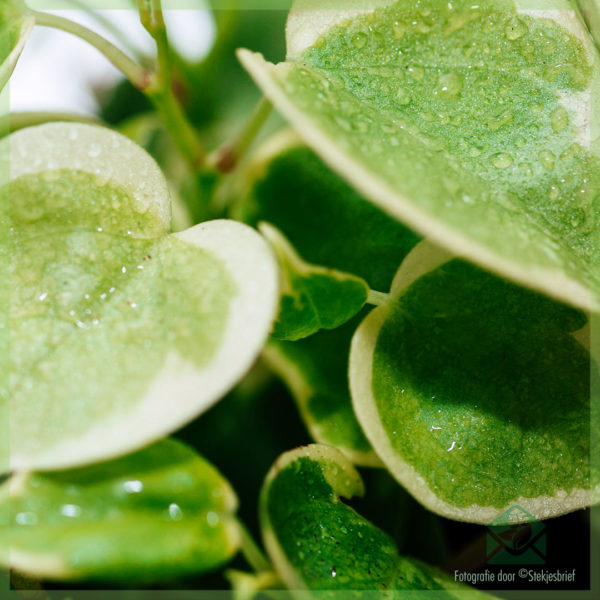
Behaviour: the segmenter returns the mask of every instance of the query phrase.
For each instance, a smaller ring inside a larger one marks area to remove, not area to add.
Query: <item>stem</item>
[[[238,521],[238,523],[241,535],[241,552],[248,563],[256,573],[267,572],[272,571],[272,568],[268,560],[258,546],[244,525]]]
[[[370,304],[376,306],[382,306],[386,304],[389,300],[390,296],[389,294],[373,290],[370,290],[367,300],[367,304]]]
[[[158,69],[153,85],[148,87],[146,93],[153,103],[163,120],[168,131],[193,170],[204,165],[205,161],[205,154],[195,131],[173,93],[171,74],[171,53],[160,0],[137,0],[141,23],[154,39],[157,47],[157,55]]]
[[[222,173],[228,173],[233,171],[250,146],[271,113],[273,106],[265,97],[262,97],[239,132],[232,141],[228,142],[215,151],[209,159],[209,163],[213,165]]]
[[[134,56],[138,59],[140,58],[140,49],[136,47],[131,42],[124,33],[111,19],[106,17],[98,11],[96,10],[91,11],[89,6],[85,4],[84,0],[67,0],[68,3],[78,10],[84,11],[95,20],[97,24],[103,27],[106,31],[110,32],[119,43],[128,50],[130,54]]]
[[[134,86],[143,92],[152,84],[153,74],[133,60],[126,54],[110,42],[98,34],[84,26],[59,16],[48,13],[34,11],[35,21],[37,25],[58,29],[76,36],[87,42],[105,55],[108,60],[125,75]]]
[[[49,122],[59,121],[66,122],[79,122],[95,124],[99,123],[98,119],[92,116],[69,113],[49,112],[18,112],[8,114],[0,117],[0,132],[13,132],[24,128]]]

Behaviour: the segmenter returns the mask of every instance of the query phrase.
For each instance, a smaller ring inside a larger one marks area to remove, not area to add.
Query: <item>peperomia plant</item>
[[[140,21],[156,42],[156,57],[137,62],[116,45],[74,21],[9,0],[0,6],[0,86],[5,87],[34,26],[51,27],[78,36],[100,50],[127,78],[104,102],[99,124],[74,115],[7,114],[0,142],[3,288],[1,388],[5,426],[0,489],[0,565],[43,586],[66,584],[189,587],[189,578],[208,589],[224,582],[200,577],[221,570],[240,598],[287,589],[313,597],[371,593],[393,598],[420,589],[452,598],[481,595],[449,574],[438,547],[412,553],[402,537],[417,509],[416,528],[444,527],[445,519],[508,527],[564,515],[600,503],[600,418],[597,408],[599,347],[593,326],[600,309],[600,155],[595,114],[600,92],[599,5],[598,1],[443,0],[296,0],[287,17],[285,62],[270,63],[256,49],[275,54],[269,36],[251,36],[258,23],[281,31],[280,11],[243,11],[213,2],[217,41],[200,64],[186,62],[171,49],[160,0],[137,0]],[[264,95],[251,110],[252,89],[232,60],[237,46],[237,57]],[[289,124],[272,119],[270,135],[260,134],[274,106]],[[384,507],[394,506],[389,528],[379,520]],[[260,530],[266,553],[251,538]],[[293,429],[297,412],[306,430]]]

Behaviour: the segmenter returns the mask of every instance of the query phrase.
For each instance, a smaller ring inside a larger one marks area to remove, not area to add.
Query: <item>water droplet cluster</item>
[[[20,443],[40,447],[59,436],[78,435],[109,410],[119,414],[144,393],[150,380],[159,371],[168,352],[173,351],[201,365],[208,359],[219,342],[233,286],[221,265],[208,254],[171,236],[155,238],[162,226],[149,210],[122,190],[105,181],[99,182],[99,174],[63,170],[23,176],[0,189],[0,201],[9,206],[11,302],[10,311],[10,363],[13,425],[22,433]],[[44,419],[39,419],[40,396],[49,412]]]
[[[600,165],[579,142],[575,116],[567,98],[584,90],[590,79],[590,67],[582,43],[556,23],[515,13],[511,3],[499,3],[492,8],[460,0],[450,3],[432,3],[422,0],[369,13],[335,28],[304,54],[302,65],[284,71],[283,84],[298,105],[305,109],[341,147],[426,211],[458,228],[484,245],[520,261],[529,260],[591,278],[591,265],[600,265],[598,243],[589,236],[599,207]]]

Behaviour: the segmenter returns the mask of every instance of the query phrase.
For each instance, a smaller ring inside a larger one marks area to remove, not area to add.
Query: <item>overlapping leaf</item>
[[[369,294],[369,288],[365,281],[355,276],[332,269],[306,263],[278,230],[266,223],[262,223],[259,227],[262,234],[268,239],[279,259],[283,281],[279,315],[272,334],[275,339],[294,341],[308,337],[322,329],[331,330],[341,326],[359,312],[366,302]]]
[[[387,290],[398,265],[417,240],[417,236],[359,195],[328,167],[294,135],[284,132],[266,143],[248,167],[244,193],[236,208],[236,216],[251,224],[267,221],[276,225],[294,245],[302,256],[318,264],[356,274],[367,281],[374,290]],[[317,333],[306,339],[295,343],[273,341],[267,347],[265,355],[270,365],[283,379],[294,395],[303,418],[314,440],[339,447],[357,464],[379,464],[354,417],[350,400],[347,376],[350,339],[359,321],[355,318],[338,330]]]
[[[389,536],[358,514],[340,499],[363,495],[363,485],[359,475],[345,457],[332,447],[313,445],[286,453],[279,458],[268,475],[261,494],[261,523],[265,544],[275,568],[282,579],[291,590],[318,590],[318,598],[337,597],[342,590],[345,598],[364,597],[367,591],[383,593],[390,598],[402,598],[410,591],[437,590],[437,597],[452,598],[485,597],[485,595],[456,583],[440,571],[417,560],[398,555],[397,548]]]
[[[597,128],[591,114],[598,95],[598,55],[571,2],[556,0],[536,11],[526,2],[506,0],[484,5],[460,0],[450,3],[441,0],[348,2],[323,3],[306,0],[297,2],[288,21],[288,62],[275,66],[244,50],[239,56],[261,88],[313,149],[330,165],[377,205],[442,245],[491,270],[580,307],[599,308],[600,255],[596,224],[599,207],[600,171],[596,146]]]
[[[510,521],[510,507],[518,504],[526,518],[544,519],[584,507],[600,499],[600,476],[597,450],[600,446],[600,425],[595,411],[590,411],[590,389],[597,390],[598,366],[590,360],[587,321],[585,314],[498,278],[464,262],[440,255],[424,244],[408,256],[395,281],[390,303],[373,311],[358,329],[353,340],[350,362],[351,391],[356,414],[377,454],[395,477],[423,504],[446,517],[482,523]]]
[[[10,514],[10,522],[0,530],[0,546],[9,549],[10,563],[2,565],[39,578],[67,580],[102,579],[127,583],[148,582],[189,574],[197,574],[219,567],[235,554],[239,546],[239,530],[233,515],[237,502],[231,487],[209,463],[180,442],[166,440],[135,454],[109,462],[83,468],[46,474],[31,473],[15,475],[0,487],[0,511]]]
[[[4,0],[0,6],[0,90],[5,86],[13,71],[34,25],[34,17],[28,13],[27,8],[21,0]]]
[[[253,230],[232,221],[213,221],[169,236],[170,204],[165,181],[151,157],[127,139],[102,128],[80,125],[52,124],[20,131],[3,142],[3,156],[10,159],[11,181],[2,188],[2,205],[7,212],[11,231],[1,250],[11,271],[10,348],[10,389],[3,391],[10,397],[11,469],[59,468],[115,456],[160,438],[210,406],[242,376],[261,349],[275,315],[278,296],[277,267],[266,242]]]
[[[302,417],[313,439],[320,443],[335,446],[356,464],[362,465],[379,466],[380,462],[372,449],[355,417],[351,402],[348,381],[348,364],[350,341],[358,325],[366,311],[336,330],[321,332],[303,340],[289,342],[272,340],[268,344],[263,354],[271,368],[279,375],[289,388],[295,399]]]

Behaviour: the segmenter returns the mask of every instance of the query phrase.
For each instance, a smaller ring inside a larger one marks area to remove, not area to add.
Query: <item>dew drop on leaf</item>
[[[505,32],[507,39],[513,41],[519,39],[525,35],[529,30],[528,26],[524,21],[517,17],[510,20],[506,25]]]
[[[513,160],[511,156],[506,153],[501,152],[493,155],[492,158],[492,162],[493,166],[499,169],[505,169],[509,167],[513,164]]]

